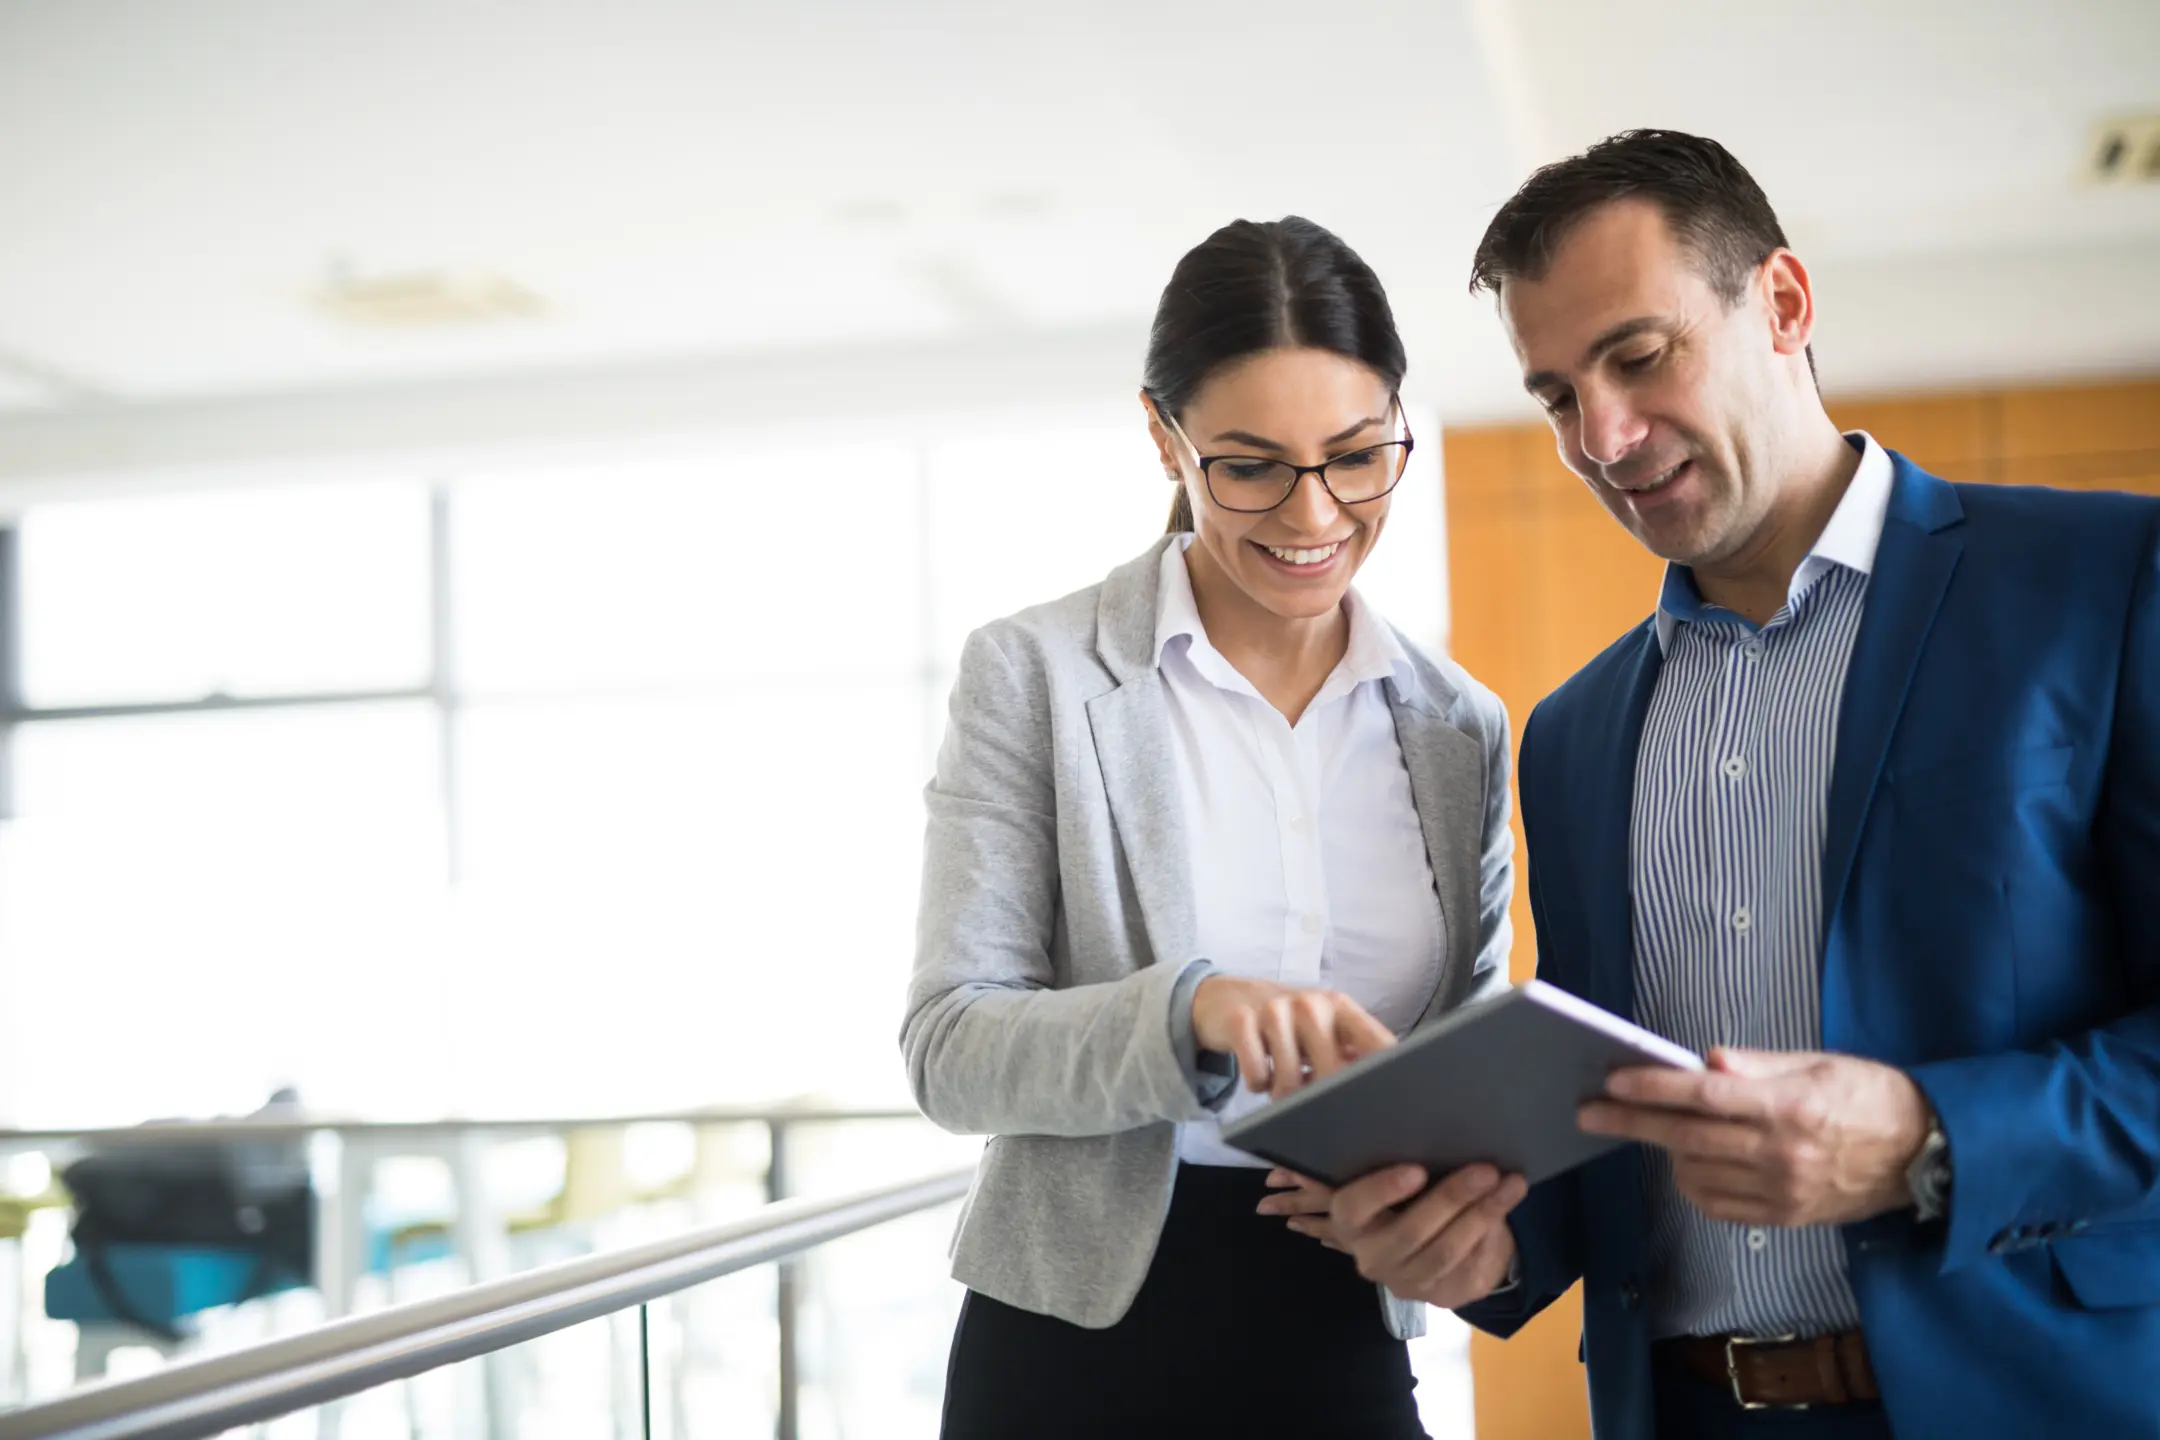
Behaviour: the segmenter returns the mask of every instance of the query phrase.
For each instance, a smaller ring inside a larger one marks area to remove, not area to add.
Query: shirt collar
[[[1203,677],[1219,688],[1258,696],[1257,690],[1217,651],[1208,638],[1198,612],[1185,555],[1194,538],[1190,533],[1179,536],[1164,552],[1159,575],[1155,654],[1160,667],[1173,643],[1183,640],[1186,658]],[[1346,653],[1312,703],[1317,705],[1370,680],[1393,679],[1401,693],[1414,695],[1417,685],[1415,668],[1396,634],[1353,587],[1346,592],[1344,603],[1350,626]]]
[[[1843,438],[1861,455],[1857,469],[1817,541],[1796,569],[1788,591],[1788,605],[1797,601],[1824,572],[1836,565],[1864,575],[1871,575],[1891,495],[1894,470],[1888,453],[1865,431],[1853,431]],[[1660,649],[1668,652],[1678,625],[1717,617],[1739,618],[1704,602],[1688,567],[1667,564],[1655,619]]]

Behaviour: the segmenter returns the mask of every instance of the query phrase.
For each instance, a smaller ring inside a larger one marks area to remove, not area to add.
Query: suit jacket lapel
[[[1616,1014],[1633,1017],[1634,973],[1630,873],[1633,800],[1641,737],[1663,659],[1654,623],[1645,623],[1636,634],[1636,653],[1619,669],[1602,739],[1563,753],[1584,756],[1585,771],[1568,775],[1564,793],[1580,797],[1580,819],[1587,849],[1582,872],[1593,967],[1589,999]],[[1547,905],[1566,903],[1564,897],[1547,896]],[[1571,817],[1561,816],[1558,823],[1568,826]]]
[[[1962,540],[1954,530],[1964,519],[1954,489],[1895,454],[1893,488],[1844,687],[1826,819],[1823,888],[1825,935],[1835,933],[1832,924],[1846,889],[1862,829],[1915,668],[1962,551]]]

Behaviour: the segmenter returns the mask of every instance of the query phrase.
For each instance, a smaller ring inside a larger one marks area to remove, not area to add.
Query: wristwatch
[[[1926,1222],[1943,1218],[1947,1213],[1953,1174],[1947,1139],[1938,1117],[1931,1112],[1926,1135],[1918,1152],[1906,1169],[1906,1180],[1919,1221]]]

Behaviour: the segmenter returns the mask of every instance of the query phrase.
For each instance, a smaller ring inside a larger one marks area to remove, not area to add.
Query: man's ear
[[[1782,355],[1802,355],[1811,343],[1815,317],[1811,279],[1801,260],[1789,249],[1780,248],[1772,253],[1759,269],[1757,281],[1770,319],[1774,348]]]

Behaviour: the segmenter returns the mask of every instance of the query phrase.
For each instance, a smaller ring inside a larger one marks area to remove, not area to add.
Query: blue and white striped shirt
[[[1630,841],[1636,1019],[1648,1028],[1698,1052],[1718,1044],[1774,1050],[1819,1050],[1823,847],[1840,703],[1892,485],[1890,458],[1871,438],[1855,433],[1862,461],[1824,532],[1794,575],[1785,605],[1759,629],[1735,613],[1703,602],[1687,569],[1668,567],[1656,623],[1663,659],[1638,752]],[[1853,1328],[1860,1322],[1836,1228],[1754,1228],[1709,1220],[1678,1194],[1666,1152],[1645,1148],[1651,1224],[1650,1320],[1653,1337],[1688,1334],[1804,1335]]]

